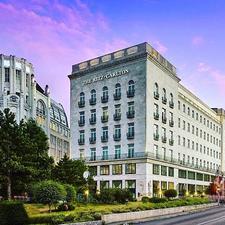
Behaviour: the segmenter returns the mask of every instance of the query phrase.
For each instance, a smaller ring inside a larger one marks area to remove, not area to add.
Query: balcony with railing
[[[101,142],[103,143],[108,142],[108,135],[105,135],[101,136]]]
[[[79,126],[81,127],[85,125],[85,121],[86,120],[82,119],[78,121]]]
[[[154,97],[157,101],[159,98],[159,93],[158,92],[154,92]]]
[[[133,110],[131,110],[127,112],[127,118],[134,118],[135,114],[135,111]]]
[[[121,93],[120,92],[118,93],[114,93],[114,94],[113,97],[114,95],[114,100],[120,100],[121,98]]]
[[[85,143],[85,139],[83,138],[79,139],[78,140],[78,144],[80,145],[84,145]]]
[[[91,144],[95,144],[96,142],[96,137],[90,137],[89,140],[90,145]]]
[[[103,96],[101,98],[101,102],[103,103],[107,103],[108,101],[108,95]]]
[[[114,117],[114,121],[117,121],[121,120],[121,114],[120,113],[116,113],[112,116]]]
[[[85,107],[85,101],[79,101],[78,104],[79,108],[81,108]]]
[[[89,120],[89,123],[92,125],[96,124],[96,115],[95,117],[91,117]]]
[[[155,120],[159,120],[159,113],[157,112],[154,113],[154,118]]]
[[[95,105],[96,103],[96,98],[93,98],[89,99],[90,106],[91,105]]]
[[[103,115],[105,116],[101,116],[101,119],[102,123],[108,122],[108,115]]]
[[[127,93],[127,97],[130,98],[130,97],[134,97],[135,93],[135,90],[128,90]]]
[[[121,134],[115,134],[113,135],[114,141],[120,141],[121,139]]]
[[[212,174],[214,174],[218,171],[205,167],[207,166],[201,166],[197,164],[193,164],[186,162],[185,162],[182,160],[178,160],[177,158],[165,156],[166,155],[161,155],[157,153],[149,152],[136,152],[131,156],[133,156],[132,159],[144,159],[148,158],[154,160],[162,162],[164,162],[180,166],[192,169],[195,169],[199,171],[208,172]],[[130,158],[128,153],[124,154],[120,154],[120,156],[119,158],[117,153],[117,157],[114,156],[116,156],[115,154],[111,155],[110,156],[109,154],[107,159],[103,159],[103,157],[101,156],[96,156],[96,161],[109,160],[115,160],[116,158],[119,160],[123,160],[130,159]],[[88,161],[92,161],[90,157],[86,157],[85,160]]]
[[[134,139],[135,133],[133,132],[128,132],[127,135],[127,139]]]

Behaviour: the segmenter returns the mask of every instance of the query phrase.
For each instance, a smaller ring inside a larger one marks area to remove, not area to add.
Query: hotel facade
[[[203,102],[181,84],[175,67],[146,42],[96,58],[72,66],[72,72],[69,76],[70,80],[71,104],[71,148],[72,158],[84,158],[90,167],[99,190],[110,187],[128,188],[136,197],[161,195],[167,189],[176,189],[180,194],[185,192],[191,194],[204,192],[214,178],[217,171],[224,171],[224,123],[225,113],[223,109],[211,108]]]
[[[33,65],[25,59],[14,56],[7,56],[0,53],[0,109],[2,112],[5,108],[9,108],[15,115],[17,123],[23,119],[27,120],[31,118],[35,119],[40,127],[44,130],[49,139],[49,155],[53,157],[56,163],[58,161],[66,154],[70,157],[70,132],[66,114],[62,105],[50,98],[50,93],[47,84],[44,90],[35,80]]]

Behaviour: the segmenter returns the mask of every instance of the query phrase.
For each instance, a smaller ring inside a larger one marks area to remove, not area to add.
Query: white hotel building
[[[71,150],[73,158],[84,158],[90,167],[96,181],[98,189],[113,187],[129,188],[137,197],[145,195],[155,196],[167,189],[175,188],[181,193],[185,191],[191,193],[202,192],[214,178],[217,170],[224,171],[224,123],[225,113],[223,109],[211,108],[204,103],[192,93],[180,84],[180,80],[176,73],[176,68],[147,43],[137,45],[93,59],[72,66],[72,72],[69,76],[70,80],[71,100]]]

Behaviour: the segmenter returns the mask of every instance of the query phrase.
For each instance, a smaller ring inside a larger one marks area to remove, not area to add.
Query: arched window
[[[159,92],[158,89],[158,85],[159,84],[155,83],[155,92],[158,93]]]
[[[83,91],[82,93],[81,91],[79,100],[78,104],[80,108],[85,106],[85,95]]]
[[[104,103],[108,102],[108,87],[104,86],[102,90],[103,92],[103,96],[101,98],[102,103]]]
[[[102,90],[103,92],[103,98],[107,98],[108,96],[108,89],[105,85]]]
[[[133,80],[130,80],[128,83],[128,89],[127,96],[129,97],[133,97],[135,92],[135,85]]]
[[[157,83],[155,83],[154,86],[154,98],[158,100],[159,98],[159,88]]]
[[[174,94],[170,93],[170,101],[173,102],[173,95]]]
[[[91,96],[90,103],[91,105],[96,104],[96,90],[92,89],[91,92]]]
[[[84,92],[81,92],[80,95],[80,102],[85,102],[85,96]]]
[[[116,95],[120,95],[121,93],[121,86],[118,82],[115,86],[115,93]]]
[[[115,86],[114,100],[119,100],[121,97],[121,86],[118,82]]]
[[[94,90],[91,90],[91,99],[96,99],[96,90],[92,89]]]
[[[46,108],[45,104],[42,100],[38,100],[37,103],[36,114],[39,116],[41,116],[45,117],[46,115]]]
[[[170,97],[169,106],[172,108],[174,108],[174,104],[173,95],[174,94],[170,93]]]

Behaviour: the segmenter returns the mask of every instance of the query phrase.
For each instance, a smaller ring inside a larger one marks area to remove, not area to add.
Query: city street
[[[141,222],[133,223],[131,224],[140,225],[224,225],[225,223],[225,206],[221,206],[219,207],[214,208],[207,210],[206,210],[199,212],[191,213],[174,217],[168,218],[169,217],[158,220]]]

